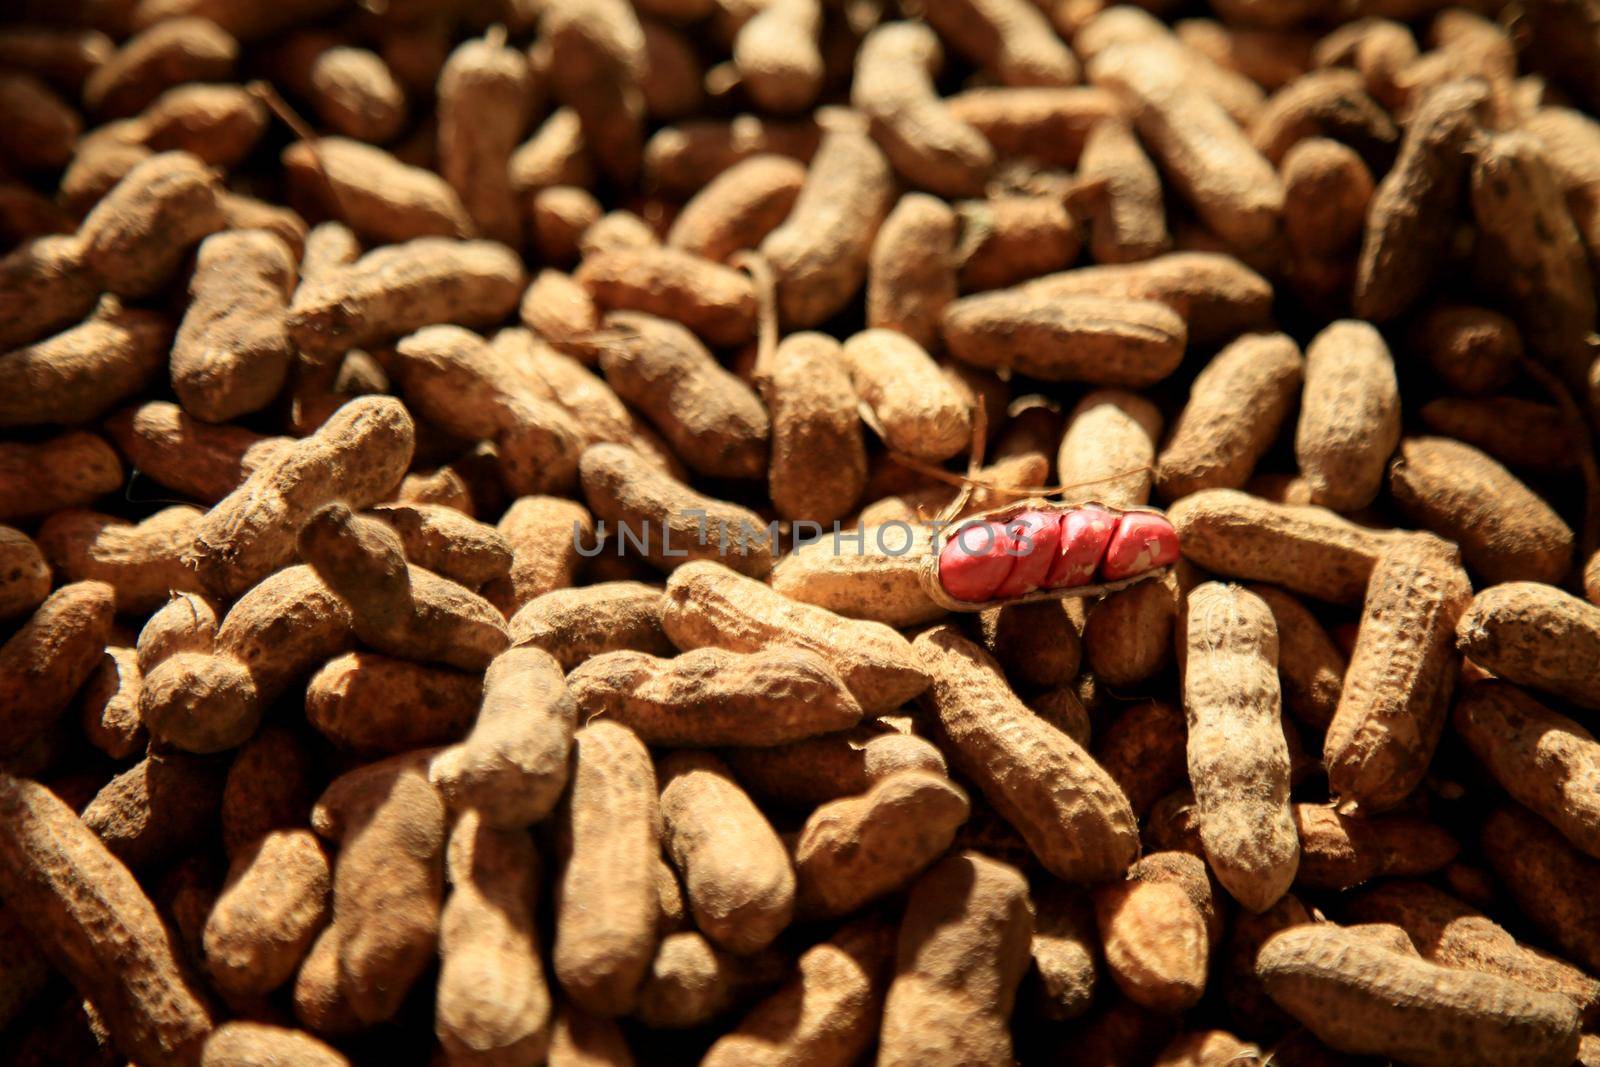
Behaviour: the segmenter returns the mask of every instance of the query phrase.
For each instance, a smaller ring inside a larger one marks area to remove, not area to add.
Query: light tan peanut
[[[1577,111],[1561,107],[1542,107],[1524,119],[1524,128],[1540,140],[1543,155],[1565,194],[1568,209],[1582,234],[1592,262],[1600,251],[1600,171],[1596,170],[1591,150],[1600,145],[1600,132],[1592,118]]]
[[[158,484],[211,505],[232,492],[277,447],[291,443],[285,438],[267,438],[238,425],[211,425],[196,420],[174,403],[154,401],[118,412],[106,422],[106,431],[131,464]]]
[[[756,300],[753,285],[746,275],[725,265],[680,249],[654,245],[650,247],[588,251],[574,276],[601,308],[642,312],[680,322],[713,345],[729,346],[749,341],[755,334]]]
[[[1422,819],[1404,814],[1359,818],[1342,815],[1331,806],[1296,804],[1293,810],[1300,841],[1301,858],[1295,884],[1302,889],[1344,889],[1375,878],[1429,874],[1448,865],[1459,851],[1456,842],[1446,831]]]
[[[724,369],[690,331],[668,320],[637,313],[622,312],[605,316],[606,329],[621,336],[601,343],[599,365],[616,393],[645,414],[690,468],[709,477],[757,477],[767,469],[770,422],[766,411],[748,386]]]
[[[1116,96],[1104,89],[1079,87],[1061,88],[1027,87],[1017,88],[981,87],[950,96],[948,106],[955,117],[979,129],[1002,158],[1030,158],[1049,166],[1076,167],[1089,132],[1104,119],[1123,117],[1126,109]]]
[[[1097,85],[1111,88],[1131,104],[1135,124],[1176,188],[1215,233],[1241,249],[1254,249],[1278,240],[1284,190],[1277,174],[1230,117],[1212,98],[1193,92],[1167,48],[1155,42],[1127,42],[1111,46],[1095,57],[1090,66],[1090,79]]]
[[[1463,655],[1506,681],[1549,692],[1578,706],[1590,709],[1600,708],[1600,678],[1595,674],[1596,649],[1600,647],[1600,610],[1551,586],[1532,582],[1507,582],[1480,592],[1462,614],[1456,629],[1456,646]]]
[[[559,817],[563,866],[556,882],[554,971],[566,995],[590,1013],[607,1019],[632,1010],[639,987],[656,955],[659,900],[650,861],[659,856],[659,815],[655,772],[646,749],[628,729],[615,723],[599,722],[579,730],[575,737],[572,785]]]
[[[226,994],[243,997],[264,994],[285,984],[293,975],[328,919],[331,884],[329,861],[315,835],[306,829],[270,831],[233,857],[228,878],[204,927],[205,964],[213,982]]]
[[[450,805],[457,810],[476,809],[487,825],[508,829],[522,828],[541,819],[553,809],[568,781],[568,761],[576,715],[574,702],[561,678],[559,665],[546,653],[534,648],[515,648],[501,654],[489,664],[484,677],[484,696],[475,726],[463,742],[446,750],[434,760],[428,774],[435,787]]]
[[[1050,28],[1042,12],[1033,5],[1002,0],[934,0],[923,13],[935,29],[975,65],[996,76],[1002,84],[1010,86],[1071,86],[1079,80],[1080,70],[1075,56]]]
[[[956,358],[979,367],[1010,370],[1048,381],[1080,381],[1133,388],[1150,386],[1171,374],[1181,360],[1187,337],[1181,317],[1156,301],[1113,298],[1066,298],[1045,294],[1026,286],[962,298],[945,307],[942,324],[943,340]]]
[[[958,769],[977,785],[992,806],[1023,835],[1036,857],[1053,875],[1071,881],[1102,881],[1119,875],[1137,852],[1136,823],[1127,799],[1111,777],[1073,740],[1036,717],[1010,690],[993,659],[947,625],[921,634],[913,645],[934,679],[925,703],[938,726],[939,739]]]
[[[1167,1044],[1153,1063],[1153,1067],[1208,1067],[1225,1064],[1240,1067],[1253,1067],[1264,1062],[1262,1050],[1252,1043],[1246,1042],[1223,1030],[1204,1030],[1181,1035]]]
[[[1065,504],[1096,500],[1114,507],[1137,506],[1148,502],[1153,475],[1151,470],[1156,460],[1156,442],[1161,437],[1162,417],[1154,405],[1139,395],[1121,390],[1104,389],[1086,393],[1071,414],[1057,453],[1057,469],[1060,483],[1070,488],[1062,498]]]
[[[297,271],[289,248],[280,239],[261,230],[218,233],[202,242],[190,290],[191,300],[172,350],[173,388],[187,412],[208,422],[223,422],[264,407],[274,399],[286,380],[292,355],[286,325],[287,306]]]
[[[1385,882],[1362,893],[1345,908],[1345,913],[1355,921],[1393,923],[1403,928],[1426,960],[1445,966],[1460,967],[1511,979],[1536,989],[1562,994],[1572,1001],[1588,1022],[1600,1007],[1600,983],[1564,961],[1522,943],[1488,917],[1449,895],[1422,882],[1398,880]]]
[[[927,866],[948,848],[958,825],[967,817],[968,805],[964,792],[944,778],[915,770],[883,777],[864,794],[823,804],[808,818],[795,847],[794,862],[797,879],[797,910],[805,917],[847,915],[911,882]]]
[[[645,743],[656,746],[770,746],[852,727],[861,719],[861,709],[832,668],[814,653],[778,648],[752,654],[705,647],[666,660],[642,652],[618,651],[595,656],[575,669],[566,679],[583,721],[604,717],[630,727]]]
[[[788,855],[770,824],[731,777],[722,762],[709,754],[677,751],[660,761],[663,846],[683,879],[687,901],[697,925],[706,936],[729,951],[747,956],[770,943],[790,923],[795,903],[795,874]]]
[[[582,121],[572,108],[562,107],[554,110],[513,153],[508,164],[508,171],[513,186],[524,198],[542,189],[555,186],[588,187],[594,182],[594,162],[588,151],[582,128]]]
[[[572,670],[590,658],[607,653],[628,650],[660,656],[673,650],[660,626],[660,611],[665,599],[660,588],[637,582],[601,582],[576,589],[554,590],[528,601],[511,619],[509,625],[514,645],[539,648],[553,655],[564,671]]]
[[[928,350],[939,344],[938,322],[945,306],[957,297],[957,219],[953,210],[940,199],[923,193],[906,193],[885,218],[872,245],[867,275],[867,322],[870,327],[897,330]]]
[[[1098,935],[1088,900],[1077,891],[1058,883],[1042,886],[1034,895],[1036,918],[1031,950],[1034,974],[1038,977],[1035,1000],[1043,1016],[1055,1021],[1066,1021],[1082,1015],[1088,1008],[1096,986],[1096,945]]]
[[[365,239],[377,243],[407,242],[424,237],[468,238],[473,233],[472,222],[458,196],[443,178],[420,167],[410,166],[380,148],[342,137],[319,137],[314,143],[296,142],[283,149],[281,160],[292,197],[340,220]]]
[[[1078,257],[1083,237],[1077,220],[1056,197],[1048,195],[998,195],[986,200],[965,201],[957,207],[962,229],[956,255],[960,264],[959,279],[962,290],[975,291],[1006,287],[1065,267]]]
[[[1480,84],[1463,81],[1437,87],[1419,104],[1408,121],[1397,162],[1377,187],[1369,208],[1366,232],[1358,265],[1353,304],[1357,316],[1373,322],[1388,321],[1407,310],[1423,291],[1446,244],[1469,166],[1464,150],[1477,125],[1477,113],[1487,94]]]
[[[620,445],[602,444],[586,448],[580,463],[580,478],[589,508],[598,519],[611,523],[619,552],[625,549],[638,552],[659,569],[670,572],[689,561],[717,559],[750,575],[764,575],[771,569],[773,548],[767,527],[753,511],[699,493],[654,467],[634,450]]]
[[[364,754],[389,754],[456,741],[470,728],[482,696],[482,685],[476,675],[369,652],[352,652],[334,657],[313,675],[306,686],[305,711],[307,722],[339,749]]]
[[[506,1064],[542,1060],[550,1040],[551,999],[542,968],[534,916],[540,869],[531,839],[521,830],[499,830],[485,824],[474,810],[458,817],[447,846],[446,867],[451,890],[440,919],[439,942],[441,965],[435,1013],[435,1032],[451,1061],[463,1063]]]
[[[877,720],[852,730],[773,747],[725,749],[723,755],[740,782],[760,803],[782,809],[810,810],[829,802],[867,793],[874,784],[900,772],[925,772],[936,777],[947,777],[947,768],[941,752],[927,740],[890,729]]]
[[[497,530],[463,515],[454,508],[424,503],[385,503],[372,508],[364,514],[386,524],[399,535],[408,561],[473,589],[508,574],[513,560],[510,544]]]
[[[340,497],[353,507],[364,507],[384,499],[398,482],[411,457],[415,429],[403,405],[389,397],[368,397],[348,402],[312,436],[276,453],[203,518],[188,556],[208,589],[236,596],[292,558],[299,527],[317,507]]]
[[[320,120],[336,134],[374,144],[386,143],[400,133],[406,118],[405,90],[383,57],[373,51],[342,44],[337,37],[314,30],[305,30],[287,35],[268,55],[273,80],[307,102]],[[429,79],[430,90],[436,79]]]
[[[176,272],[193,244],[223,226],[215,179],[199,160],[183,151],[157,154],[134,167],[88,215],[78,233],[84,247],[83,262],[108,290],[126,297],[147,297],[162,287]]]
[[[1086,137],[1079,165],[1079,179],[1087,183],[1103,183],[1105,188],[1089,197],[1089,246],[1094,260],[1105,265],[1146,260],[1167,251],[1172,242],[1166,226],[1165,211],[1159,175],[1126,121],[1114,120],[1097,123]]]
[[[1295,875],[1299,850],[1288,802],[1289,760],[1281,723],[1281,692],[1277,676],[1278,638],[1275,622],[1265,603],[1241,588],[1206,582],[1188,595],[1184,701],[1189,726],[1188,749],[1189,774],[1199,806],[1199,833],[1213,872],[1231,895],[1250,911],[1263,912],[1286,892]]]
[[[147,670],[140,698],[141,717],[152,736],[187,751],[212,752],[229,749],[248,739],[255,731],[265,708],[308,670],[345,650],[352,638],[349,607],[307,567],[297,565],[275,573],[242,596],[227,613],[210,648],[176,651]],[[176,608],[180,619],[187,605]]]
[[[1413,437],[1403,440],[1389,474],[1389,490],[1402,511],[1420,525],[1458,544],[1466,564],[1490,582],[1529,580],[1557,582],[1571,563],[1574,533],[1549,505],[1496,461],[1471,446],[1445,438]]]
[[[1371,813],[1395,806],[1419,784],[1431,761],[1446,718],[1457,664],[1453,645],[1457,621],[1471,598],[1471,586],[1453,546],[1432,537],[1418,534],[1389,546],[1374,568],[1364,603],[1360,628],[1338,705],[1322,749],[1331,790],[1345,809]]]
[[[1322,508],[1277,504],[1233,490],[1207,490],[1176,501],[1169,513],[1187,558],[1209,571],[1242,580],[1272,582],[1292,592],[1336,603],[1353,603],[1363,597],[1374,565],[1392,536],[1355,525]]]
[[[1269,327],[1272,296],[1271,284],[1232,256],[1209,252],[1175,252],[1137,263],[1104,265],[1070,270],[1034,279],[1021,287],[1024,292],[1043,297],[1098,297],[1131,300],[1155,300],[1173,309],[1185,322],[1190,340],[1196,345],[1209,346],[1228,341],[1240,333]]]
[[[1292,595],[1271,586],[1251,585],[1249,590],[1267,604],[1274,617],[1279,637],[1279,672],[1284,708],[1302,724],[1313,731],[1323,732],[1333,718],[1340,698],[1348,660],[1315,616]]]
[[[809,121],[789,123],[763,120],[753,115],[740,115],[730,120],[700,120],[663,128],[651,137],[643,152],[646,178],[670,194],[688,197],[710,183],[719,174],[746,158],[760,154],[777,154],[807,162],[817,148],[818,128]]]
[[[517,50],[485,39],[467,41],[455,49],[441,71],[438,85],[439,159],[442,174],[459,196],[478,233],[515,248],[520,245],[520,212],[509,174],[508,162],[523,134],[534,102],[532,77],[526,57]]]
[[[866,36],[857,55],[850,102],[870,120],[873,133],[893,167],[908,181],[944,196],[973,195],[980,192],[993,159],[992,149],[979,131],[954,117],[937,94],[933,81],[944,61],[938,37],[927,26],[907,21],[881,25]]]
[[[1249,126],[1250,139],[1269,161],[1282,167],[1289,152],[1302,142],[1319,138],[1331,139],[1350,146],[1363,159],[1382,162],[1392,158],[1400,135],[1393,120],[1378,102],[1368,95],[1361,75],[1350,70],[1335,69],[1311,72],[1300,77],[1274,94]]]
[[[778,514],[791,519],[819,523],[841,518],[860,498],[867,475],[866,457],[856,394],[837,342],[820,333],[802,332],[785,337],[773,353],[761,388],[770,416],[771,447],[768,474],[769,492]]]
[[[344,269],[313,277],[296,291],[289,313],[290,336],[306,355],[319,359],[446,322],[468,327],[489,325],[501,320],[516,306],[525,282],[520,261],[507,249],[495,243],[426,237],[371,251]]]
[[[35,343],[0,354],[0,424],[8,428],[56,423],[73,424],[90,421],[144,388],[159,370],[162,354],[171,339],[171,326],[163,314],[123,306],[115,297],[105,297],[91,315],[75,327]]]
[[[874,237],[892,205],[893,185],[889,163],[865,132],[842,122],[826,130],[789,217],[762,241],[760,248],[776,275],[778,304],[782,318],[792,329],[816,326],[846,306],[864,282]]]
[[[529,242],[545,262],[566,267],[580,259],[583,235],[599,222],[603,214],[602,206],[587,190],[570,186],[553,186],[536,191],[527,200]]]
[[[330,588],[349,605],[355,633],[365,643],[390,655],[430,662],[436,661],[467,670],[481,669],[510,643],[502,616],[487,601],[455,582],[406,563],[399,535],[381,522],[356,516],[343,504],[329,504],[313,514],[298,533],[299,550]]]
[[[1331,325],[1318,334],[1306,351],[1305,390],[1294,444],[1301,472],[1309,484],[1312,502],[1343,512],[1368,506],[1382,487],[1384,468],[1400,437],[1399,393],[1392,360],[1380,334],[1367,323],[1345,320]]]
[[[1096,889],[1093,902],[1108,969],[1119,988],[1134,1002],[1159,1011],[1182,1011],[1196,1003],[1204,992],[1209,954],[1205,918],[1178,884],[1130,880]]]
[[[925,873],[913,887],[900,925],[894,975],[885,1004],[878,1060],[880,1067],[899,1067],[932,1062],[1006,1063],[1012,1059],[1009,1020],[1019,984],[1027,968],[1034,923],[1026,882],[1014,868],[969,851],[950,856]]]
[[[166,91],[137,118],[126,122],[127,132],[146,148],[157,151],[180,151],[189,153],[205,163],[221,167],[233,167],[251,153],[265,131],[268,121],[268,110],[247,89],[238,86],[193,84],[175,87]],[[217,202],[226,223],[241,206],[236,200],[229,206],[229,194],[219,189]]]
[[[786,218],[805,179],[805,168],[793,159],[777,155],[755,155],[725,170],[689,201],[675,219],[667,235],[666,244],[712,261],[725,262],[734,252],[755,247]]]
[[[1479,235],[1479,260],[1487,279],[1512,307],[1531,349],[1574,382],[1582,382],[1590,364],[1589,339],[1596,329],[1595,281],[1586,249],[1553,168],[1546,161],[1542,142],[1535,134],[1515,131],[1490,134],[1475,150],[1472,177],[1472,204]]]
[[[1251,334],[1226,347],[1196,378],[1188,401],[1175,423],[1158,463],[1157,484],[1163,496],[1173,500],[1207,489],[1236,489],[1244,485],[1258,460],[1270,447],[1289,414],[1304,377],[1305,363],[1295,342],[1284,334]]]
[[[1454,728],[1498,783],[1515,799],[1544,818],[1580,850],[1594,857],[1600,850],[1600,813],[1595,812],[1592,792],[1583,785],[1596,774],[1600,748],[1588,730],[1509,685],[1490,681],[1468,686],[1457,700],[1452,720]]]
[[[206,597],[191,593],[177,593],[152,614],[138,635],[135,647],[141,672],[148,672],[163,660],[178,652],[213,652],[221,617],[217,605]]]
[[[592,360],[597,355],[590,346],[579,343],[585,335],[599,328],[600,314],[588,292],[568,275],[547,269],[540,271],[523,295],[519,308],[520,319],[528,329],[558,350]]]
[[[29,619],[0,648],[0,706],[3,710],[3,728],[0,732],[0,753],[12,757],[50,727],[69,706],[73,696],[98,664],[110,638],[114,603],[112,587],[100,582],[88,581],[65,585],[45,599]]]
[[[92,580],[105,582],[116,590],[118,611],[136,614],[147,612],[166,602],[171,591],[197,591],[198,583],[193,572],[180,560],[193,538],[202,513],[193,507],[181,506],[164,509],[135,525],[94,512],[75,510],[58,511],[39,528],[38,545],[60,576],[71,581]]]
[[[319,831],[336,830],[341,843],[333,874],[332,937],[335,943],[338,994],[358,1021],[371,1024],[394,1017],[414,981],[434,958],[443,888],[443,856],[446,834],[444,803],[428,783],[425,755],[409,754],[365,767],[334,781],[318,804],[336,817],[336,824],[318,826]]]
[[[883,432],[885,443],[892,449],[926,461],[944,460],[966,448],[971,436],[971,416],[963,398],[928,355],[915,341],[893,330],[870,329],[853,335],[843,346],[842,357],[858,398],[871,410]]]
[[[699,1027],[727,1013],[731,1008],[778,983],[789,969],[789,960],[778,950],[770,947],[752,956],[738,956],[716,946],[697,931],[683,931],[665,935],[640,991],[634,1017],[649,1028],[672,1030]]]
[[[1407,91],[1401,82],[1405,70],[1419,57],[1419,47],[1409,27],[1385,17],[1368,17],[1351,22],[1331,32],[1314,46],[1312,58],[1318,68],[1350,66],[1361,74],[1373,96],[1388,107],[1397,108],[1406,103]]]
[[[592,517],[582,505],[562,498],[546,496],[527,496],[514,501],[501,517],[497,528],[513,549],[512,569],[506,578],[493,580],[484,590],[486,596],[507,615],[545,593],[572,586],[583,558],[579,549],[593,544],[595,530]]]
[[[134,649],[108,645],[102,658],[89,677],[79,695],[84,735],[89,742],[115,760],[124,760],[145,749],[149,741],[139,715],[139,693],[142,686],[142,676]]]
[[[497,358],[494,348],[474,333],[456,326],[429,326],[402,340],[396,349],[399,375],[408,398],[425,418],[462,437],[493,439],[499,454],[501,475],[507,489],[516,495],[564,490],[572,486],[584,435],[568,413],[550,400],[540,381],[530,381],[527,368]]]
[[[91,110],[109,119],[138,113],[164,89],[183,82],[224,80],[232,73],[240,43],[215,23],[201,18],[178,18],[155,24],[127,40],[106,63],[91,73],[83,84],[84,102]]]
[[[99,286],[83,259],[83,245],[75,236],[42,236],[22,243],[0,258],[0,348],[10,350],[72,326],[92,311],[99,296]]]
[[[732,55],[746,90],[761,110],[779,113],[800,111],[812,104],[821,90],[825,73],[823,57],[818,48],[818,40],[822,27],[822,6],[814,0],[779,0],[764,6],[739,29],[732,46]]]
[[[905,639],[881,623],[845,619],[823,609],[790,600],[762,584],[710,561],[696,561],[678,569],[667,582],[668,602],[662,613],[663,630],[681,650],[713,646],[743,652],[757,651],[776,643],[815,652],[837,671],[867,714],[892,711],[928,687],[928,674]]]
[[[37,783],[0,774],[0,857],[0,880],[10,915],[26,929],[53,965],[68,976],[78,990],[89,997],[122,1055],[147,1062],[193,1063],[213,1023],[206,1007],[180,968],[166,927],[141,887],[61,800]]]
[[[546,7],[540,22],[540,36],[549,42],[552,59],[548,76],[553,95],[578,115],[584,141],[603,169],[619,182],[634,180],[641,164],[642,132],[645,104],[641,83],[647,63],[644,34],[630,5],[617,0],[595,4],[565,0]]]
[[[1130,4],[1095,10],[1087,21],[1072,27],[1074,49],[1090,64],[1090,81],[1098,83],[1092,65],[1093,61],[1117,46],[1140,47],[1162,59],[1202,96],[1214,100],[1241,128],[1248,128],[1262,108],[1265,93],[1248,79],[1213,62],[1202,53],[1180,43],[1175,34],[1152,14]]]
[[[855,1062],[872,1044],[886,988],[893,947],[893,930],[880,920],[866,919],[844,928],[828,940],[815,945],[800,956],[793,979],[755,1007],[731,1031],[716,1040],[702,1062],[708,1067],[844,1067]]]
[[[277,1064],[292,1063],[308,1067],[348,1067],[349,1062],[342,1054],[305,1032],[256,1022],[234,1021],[219,1026],[206,1041],[201,1054],[200,1067],[272,1067]]]
[[[1275,935],[1261,948],[1256,967],[1272,997],[1327,1044],[1346,1051],[1395,1057],[1419,1064],[1562,1064],[1575,1053],[1577,1013],[1566,999],[1494,976],[1438,966],[1328,923],[1296,925]]]

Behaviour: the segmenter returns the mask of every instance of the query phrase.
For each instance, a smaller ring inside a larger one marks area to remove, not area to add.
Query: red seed
[[[1059,550],[1061,539],[1061,515],[1030,511],[1016,517],[1006,524],[1008,547],[1014,560],[1010,573],[993,594],[994,599],[1008,599],[1024,595],[1042,586]]]
[[[1124,579],[1175,562],[1179,555],[1178,536],[1169,521],[1162,516],[1145,512],[1135,512],[1125,515],[1107,547],[1100,577],[1109,582]]]
[[[1061,549],[1046,578],[1046,587],[1053,588],[1084,585],[1092,582],[1118,524],[1119,514],[1096,508],[1081,508],[1066,513],[1061,520]]]
[[[939,575],[941,585],[950,596],[963,601],[982,602],[993,599],[995,591],[1008,576],[1015,560],[1008,552],[1009,538],[1002,527],[993,523],[967,523],[955,531],[940,552]]]

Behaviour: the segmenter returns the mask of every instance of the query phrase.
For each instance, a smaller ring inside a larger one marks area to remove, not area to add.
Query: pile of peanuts
[[[0,62],[0,1067],[678,1067],[1247,1067],[1600,1067],[1600,677],[1600,336],[1600,0],[232,0],[8,0]]]

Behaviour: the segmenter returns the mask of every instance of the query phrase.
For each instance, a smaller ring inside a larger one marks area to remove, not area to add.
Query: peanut
[[[938,737],[959,769],[976,784],[992,806],[1021,833],[1040,862],[1056,876],[1071,881],[1102,881],[1120,874],[1137,852],[1136,824],[1128,801],[1114,781],[1074,740],[1038,719],[1010,690],[993,659],[950,627],[938,627],[918,636],[914,647],[934,679],[925,701],[938,727]]]

